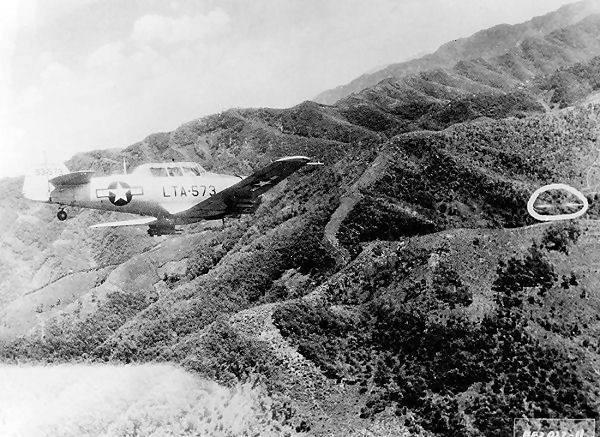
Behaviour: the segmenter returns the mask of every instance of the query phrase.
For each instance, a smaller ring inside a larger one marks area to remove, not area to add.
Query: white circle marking
[[[542,221],[557,221],[577,218],[585,214],[589,207],[588,199],[578,190],[566,184],[558,183],[554,183],[543,186],[537,189],[531,196],[527,204],[527,209],[529,214],[536,219]],[[574,195],[583,202],[583,208],[579,211],[570,214],[544,215],[537,213],[534,208],[534,203],[541,194],[550,190],[564,190]]]

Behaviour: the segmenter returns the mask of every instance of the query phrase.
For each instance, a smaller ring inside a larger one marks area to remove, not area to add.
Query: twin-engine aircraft
[[[59,221],[67,220],[66,206],[71,206],[129,213],[145,216],[139,219],[96,224],[92,228],[103,227],[137,225],[149,225],[148,234],[154,236],[178,233],[176,225],[254,213],[260,204],[262,194],[305,165],[320,165],[304,155],[280,158],[248,177],[232,176],[208,172],[197,163],[189,162],[152,163],[140,165],[129,174],[94,177],[94,171],[69,172],[64,165],[43,167],[24,178],[23,195],[30,200],[58,204],[60,208],[57,214]]]

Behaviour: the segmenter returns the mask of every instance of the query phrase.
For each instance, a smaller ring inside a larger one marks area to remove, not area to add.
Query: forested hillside
[[[442,45],[433,53],[408,61],[390,65],[373,73],[365,74],[346,84],[320,93],[314,100],[320,103],[332,104],[350,95],[371,87],[388,78],[399,79],[412,74],[433,69],[459,67],[462,63],[475,64],[475,69],[483,64],[484,70],[488,60],[503,55],[508,62],[507,67],[515,67],[515,72],[525,79],[532,74],[527,65],[511,65],[511,57],[543,46],[555,55],[546,58],[551,66],[558,62],[565,62],[565,57],[580,56],[579,60],[585,59],[586,53],[570,53],[568,40],[571,26],[594,13],[600,13],[600,8],[596,2],[589,0],[565,5],[558,10],[516,25],[501,24],[478,32],[468,37],[455,40]],[[545,68],[543,64],[535,67]]]

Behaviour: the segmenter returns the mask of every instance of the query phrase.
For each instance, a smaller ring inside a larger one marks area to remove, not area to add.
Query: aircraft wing
[[[158,221],[155,217],[144,217],[142,218],[129,220],[112,222],[101,223],[90,226],[90,228],[112,227],[127,226],[147,225],[152,224]]]
[[[206,217],[215,216],[220,214],[241,213],[254,209],[258,206],[257,199],[264,193],[296,171],[308,164],[321,164],[319,163],[312,163],[310,158],[302,156],[293,156],[279,159],[235,184],[192,207],[175,215],[187,217]]]
[[[49,180],[50,183],[56,187],[80,185],[88,183],[92,177],[96,173],[93,171],[78,171],[61,175]]]

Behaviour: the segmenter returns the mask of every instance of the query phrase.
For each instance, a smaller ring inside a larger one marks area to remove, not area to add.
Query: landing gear
[[[57,216],[58,220],[63,221],[67,219],[67,213],[63,210],[65,209],[60,209],[57,214]]]

